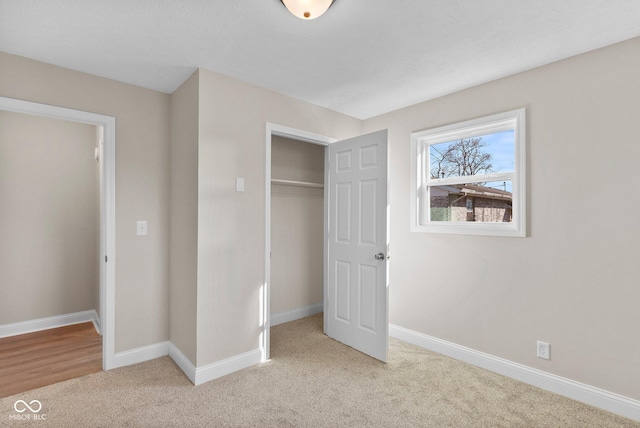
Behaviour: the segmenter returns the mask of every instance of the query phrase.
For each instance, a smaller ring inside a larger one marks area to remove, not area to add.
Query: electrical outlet
[[[537,357],[548,360],[550,360],[550,344],[541,341],[537,341]]]

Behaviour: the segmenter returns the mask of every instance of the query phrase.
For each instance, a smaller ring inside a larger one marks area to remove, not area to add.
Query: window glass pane
[[[509,223],[513,221],[512,204],[512,181],[501,181],[497,182],[475,183],[470,184],[430,186],[430,221],[435,222],[444,221],[453,222]]]
[[[429,145],[430,163],[430,178],[437,178],[452,177],[514,171],[514,147],[514,130],[508,130],[490,134]]]

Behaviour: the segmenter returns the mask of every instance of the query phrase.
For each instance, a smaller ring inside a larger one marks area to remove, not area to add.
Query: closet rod
[[[276,179],[272,179],[270,183],[274,184],[290,186],[306,187],[315,188],[324,188],[324,185],[322,183],[318,183],[299,181],[286,180]]]

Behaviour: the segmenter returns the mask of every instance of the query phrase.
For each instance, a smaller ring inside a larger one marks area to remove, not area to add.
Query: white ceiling
[[[367,118],[640,35],[640,0],[337,0],[325,15],[313,21],[296,19],[276,0],[0,0],[0,50],[73,69],[169,93],[173,92],[198,66],[362,119]]]

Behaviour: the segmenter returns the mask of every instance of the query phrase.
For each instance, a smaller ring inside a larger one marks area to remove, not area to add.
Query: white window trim
[[[493,115],[453,124],[411,133],[411,187],[410,191],[411,231],[415,232],[520,237],[526,237],[526,112],[523,108]],[[512,206],[513,221],[509,223],[492,223],[427,221],[420,223],[421,202],[428,199],[428,187],[422,183],[437,184],[463,184],[469,182],[469,177],[465,176],[457,178],[433,179],[429,177],[427,164],[428,152],[426,148],[433,144],[494,133],[514,129],[515,153],[514,151],[515,171],[479,175],[473,176],[476,181],[511,181],[513,196]]]

